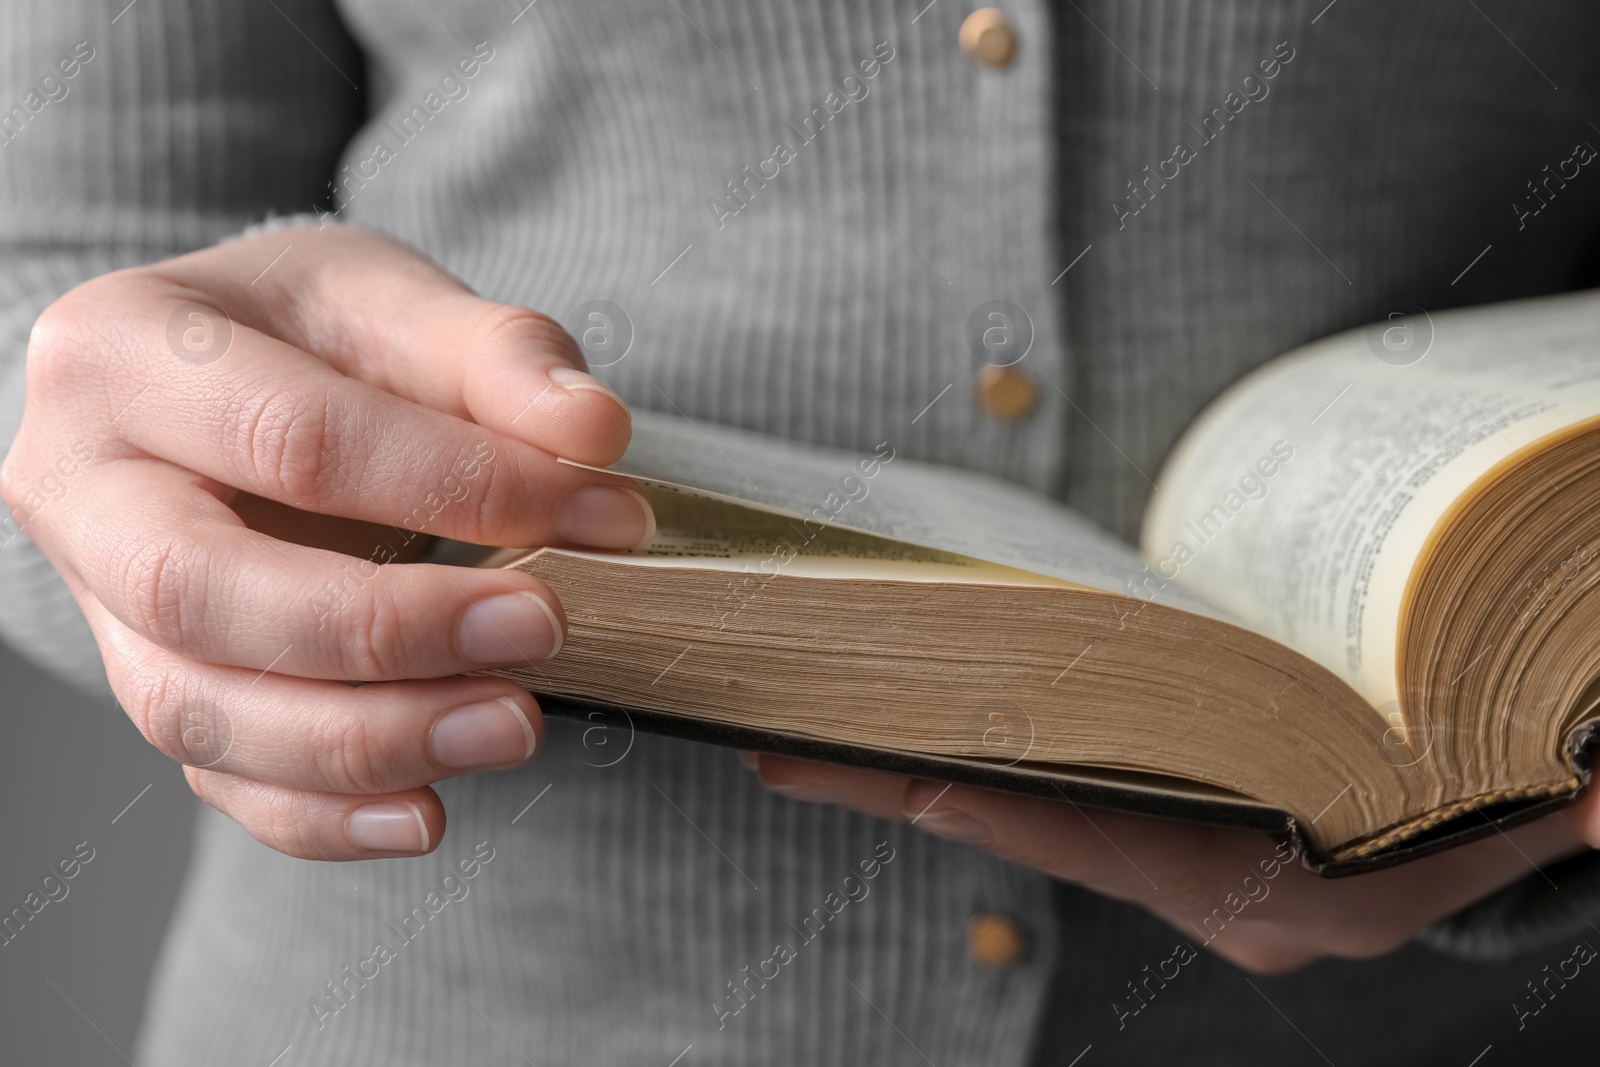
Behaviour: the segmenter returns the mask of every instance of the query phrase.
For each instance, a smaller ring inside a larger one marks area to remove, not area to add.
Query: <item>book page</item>
[[[712,496],[770,509],[793,521],[795,539],[788,544],[798,559],[826,526],[840,526],[1066,582],[1127,594],[1145,571],[1136,551],[1061,503],[1027,489],[984,475],[915,461],[903,456],[888,441],[860,454],[814,447],[674,415],[636,410],[632,441],[625,457],[608,469],[648,482],[695,489]],[[1228,617],[1186,593],[1173,599],[1173,606],[1217,617]]]
[[[1479,477],[1546,436],[1600,414],[1600,297],[1587,293],[1417,316],[1336,336],[1272,362],[1231,389],[1192,426],[1163,470],[1142,531],[1142,551],[1161,581],[1190,589],[1232,610],[1259,631],[1331,667],[1380,709],[1397,699],[1396,656],[1401,600],[1414,565],[1435,525]]]
[[[657,532],[647,545],[628,554],[629,565],[650,568],[688,568],[730,572],[730,588],[758,593],[767,580],[780,575],[849,581],[868,580],[1084,588],[1076,583],[836,525],[823,525],[700,490],[641,479],[657,520]],[[567,555],[614,560],[617,554],[560,548]]]

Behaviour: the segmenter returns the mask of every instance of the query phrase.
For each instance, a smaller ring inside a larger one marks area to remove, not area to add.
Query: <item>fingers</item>
[[[1408,943],[1424,925],[1451,914],[1573,849],[1572,829],[1553,818],[1512,831],[1513,842],[1500,835],[1394,868],[1348,878],[1324,879],[1302,868],[1292,843],[1256,833],[1212,828],[1043,800],[999,792],[918,780],[907,786],[903,807],[908,816],[921,812],[918,827],[1142,907],[1241,967],[1261,973],[1282,973],[1324,956],[1372,959]]]
[[[633,548],[652,532],[648,505],[624,480],[558,462],[555,454],[342,375],[319,360],[278,339],[237,326],[229,358],[174,374],[152,375],[116,420],[122,439],[139,450],[226,484],[307,511],[392,525],[479,544],[509,545],[571,543],[608,548]]]
[[[189,767],[184,770],[192,790],[207,804],[234,819],[259,842],[288,855],[308,860],[341,861],[412,856],[431,852],[442,839],[446,821],[443,806],[432,789],[419,789],[377,798],[356,798],[283,788],[217,772]]]
[[[543,722],[531,697],[512,684],[492,677],[390,683],[359,687],[194,663],[150,644],[120,624],[86,593],[86,613],[104,652],[113,689],[135,725],[152,744],[183,765],[195,792],[270,847],[302,858],[336,860],[412,855],[432,850],[444,832],[444,813],[428,783],[463,773],[507,769],[524,763],[542,744]]]
[[[188,765],[195,789],[273,847],[312,859],[411,854],[432,848],[443,831],[443,812],[426,783],[457,773],[517,765],[538,745],[538,708],[512,685],[494,680],[427,680],[478,668],[540,661],[559,650],[565,620],[549,589],[525,574],[394,563],[425,534],[496,545],[569,544],[626,549],[653,532],[648,505],[624,480],[556,462],[610,463],[627,445],[630,416],[615,395],[587,375],[571,337],[536,312],[482,300],[424,258],[378,235],[341,228],[242,240],[153,267],[94,279],[59,300],[38,321],[28,346],[28,412],[0,474],[0,490],[63,575],[91,620],[121,698],[152,741]],[[241,494],[270,513],[360,520],[340,531],[394,538],[360,559],[253,532],[226,504]],[[330,679],[404,680],[353,689]]]
[[[985,850],[1118,898],[1149,905],[1163,892],[1158,884],[1143,872],[1159,861],[1163,870],[1179,868],[1201,851],[1196,840],[1210,833],[1204,829],[1132,817],[1139,834],[1135,852],[1175,850],[1140,865],[1095,826],[1120,817],[1097,811],[1094,818],[1065,800],[1057,802],[829,764],[762,755],[759,759],[759,777],[770,788],[794,799],[841,803],[876,817],[908,822],[924,831]],[[1209,864],[1189,865],[1181,881],[1181,894],[1201,900],[1210,898],[1210,886],[1196,885],[1194,871],[1209,871]]]
[[[1327,881],[1300,868],[1291,845],[1259,834],[1222,830],[1100,810],[1091,812],[1077,805],[918,779],[762,756],[758,762],[762,779],[793,798],[838,802],[869,814],[910,822],[918,828],[1144,908],[1166,921],[1196,945],[1204,945],[1238,965],[1264,974],[1289,970],[1328,954],[1359,956],[1388,952],[1409,938],[1423,922],[1377,884],[1365,893],[1351,893],[1353,879]],[[1426,900],[1435,895],[1411,888],[1410,896]]]
[[[520,571],[448,567],[428,564],[380,564],[324,550],[287,544],[247,528],[187,473],[155,461],[121,460],[86,473],[80,523],[48,530],[46,550],[74,560],[79,577],[103,608],[140,636],[192,659],[309,677],[367,681],[445,676],[483,668],[539,662],[552,657],[562,645],[565,622],[557,597],[539,580]]]
[[[374,234],[338,227],[325,233],[297,230],[280,261],[254,262],[270,250],[251,238],[180,258],[138,274],[123,272],[92,280],[61,298],[38,319],[29,346],[29,412],[19,439],[29,445],[8,468],[8,484],[25,489],[57,459],[84,452],[100,460],[139,455],[159,456],[229,486],[305,511],[406,527],[474,543],[505,545],[565,543],[607,548],[633,547],[651,533],[649,509],[624,480],[556,462],[556,456],[601,465],[619,456],[631,432],[627,410],[600,383],[580,373],[581,359],[565,331],[532,311],[483,301],[415,253]]]
[[[917,824],[928,831],[971,844],[1107,895],[1153,908],[1169,907],[1175,912],[1197,913],[1223,894],[1217,869],[1254,863],[1243,856],[1252,849],[1272,858],[1274,842],[1262,835],[1231,832],[1106,811],[1090,812],[1064,798],[1060,802],[918,780],[905,793],[905,807],[925,812]]]
[[[914,779],[903,776],[809,760],[750,753],[745,765],[755,772],[764,786],[788,798],[807,802],[844,804],[858,811],[892,821],[906,821],[909,817],[904,814],[906,789]]]
[[[1199,886],[1194,872],[1209,870],[1211,865],[1188,862],[1211,847],[1206,829],[1097,811],[1093,817],[1064,799],[1058,802],[824,763],[762,755],[758,765],[762,784],[796,800],[839,803],[880,818],[908,822],[926,832],[976,847],[1118,898],[1149,905],[1163,892],[1143,871],[1159,862],[1163,870],[1184,869],[1185,875],[1168,884],[1184,896],[1204,900],[1213,895],[1209,883]],[[1120,832],[1136,839],[1135,852],[1158,852],[1158,857],[1139,864],[1095,826],[1119,819],[1131,819],[1134,827]]]
[[[542,742],[543,722],[533,698],[512,683],[491,677],[352,685],[198,664],[151,646],[126,631],[104,635],[119,651],[107,670],[120,703],[147,740],[169,757],[185,765],[300,790],[356,795],[374,795],[414,788],[461,774],[510,769],[528,761]]]
[[[606,386],[587,374],[579,347],[559,324],[527,308],[485,300],[413,249],[372,230],[341,226],[291,229],[180,258],[163,265],[164,276],[208,294],[236,323],[276,337],[323,359],[339,371],[420,405],[476,422],[505,435],[580,462],[605,465],[619,458],[627,443],[630,421],[626,407]]]

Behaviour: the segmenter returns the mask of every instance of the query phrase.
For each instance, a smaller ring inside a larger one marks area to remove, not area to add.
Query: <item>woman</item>
[[[1490,17],[1455,5],[1108,4],[731,3],[295,0],[65,9],[29,0],[9,28],[8,84],[31,86],[6,124],[8,412],[27,405],[4,469],[5,496],[23,533],[6,545],[8,639],[80,680],[103,668],[122,705],[212,807],[151,999],[140,1063],[1060,1063],[1308,1059],[1467,1062],[1491,1045],[1531,1050],[1577,1031],[1570,1013],[1534,1022],[1512,1002],[1600,916],[1596,804],[1384,875],[1327,883],[1285,866],[1266,896],[1199,953],[1186,926],[1274,853],[1274,842],[766,757],[749,774],[728,751],[543,720],[527,693],[461,671],[553,655],[565,624],[556,598],[533,578],[420,563],[427,534],[488,543],[631,547],[650,533],[650,514],[624,481],[555,462],[556,455],[603,465],[626,447],[629,403],[851,448],[890,439],[903,454],[978,468],[1052,492],[1129,536],[1166,450],[1203,405],[1245,370],[1297,344],[1383,315],[1398,297],[1432,308],[1590,285],[1598,206],[1578,178],[1508,215],[1504,202],[1590,131],[1593,11],[1572,3]],[[997,299],[1019,310],[1032,344],[1004,371],[966,343],[969,316]],[[82,619],[41,580],[52,565],[71,589]]]

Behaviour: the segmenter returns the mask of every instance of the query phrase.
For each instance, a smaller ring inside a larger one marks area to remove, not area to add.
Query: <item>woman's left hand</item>
[[[793,799],[838,804],[874,816],[902,822],[1141,907],[1186,934],[1199,936],[1213,951],[1250,972],[1283,973],[1326,956],[1372,958],[1400,948],[1422,928],[1561,858],[1600,844],[1600,791],[1590,790],[1572,808],[1529,825],[1397,867],[1348,878],[1324,879],[1301,868],[1290,844],[1261,834],[1212,828],[859,769],[774,756],[744,757],[766,787]]]

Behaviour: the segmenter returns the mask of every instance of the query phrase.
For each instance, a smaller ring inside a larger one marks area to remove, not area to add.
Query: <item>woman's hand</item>
[[[412,563],[431,535],[505,547],[559,543],[627,549],[653,530],[648,504],[625,480],[558,463],[556,456],[604,466],[624,452],[631,420],[620,399],[585,372],[577,346],[556,323],[528,309],[488,302],[409,248],[367,230],[310,227],[278,231],[84,283],[42,314],[29,341],[25,419],[0,472],[0,489],[18,522],[58,569],[94,631],[115,693],[146,739],[184,765],[193,791],[273,848],[298,857],[338,860],[426,853],[440,842],[446,815],[428,783],[468,771],[518,766],[534,752],[542,723],[532,697],[507,680],[451,677],[473,669],[544,661],[560,649],[565,617],[551,590],[528,574]]]
[[[1349,878],[1323,879],[1300,868],[1290,845],[1259,834],[1215,829],[840,766],[765,755],[745,758],[768,788],[794,799],[836,803],[879,817],[903,822],[1141,907],[1240,967],[1259,973],[1283,973],[1325,956],[1364,958],[1385,954],[1407,943],[1424,926],[1534,872],[1535,867],[1600,844],[1600,792],[1589,790],[1572,809],[1529,825],[1398,867]]]

